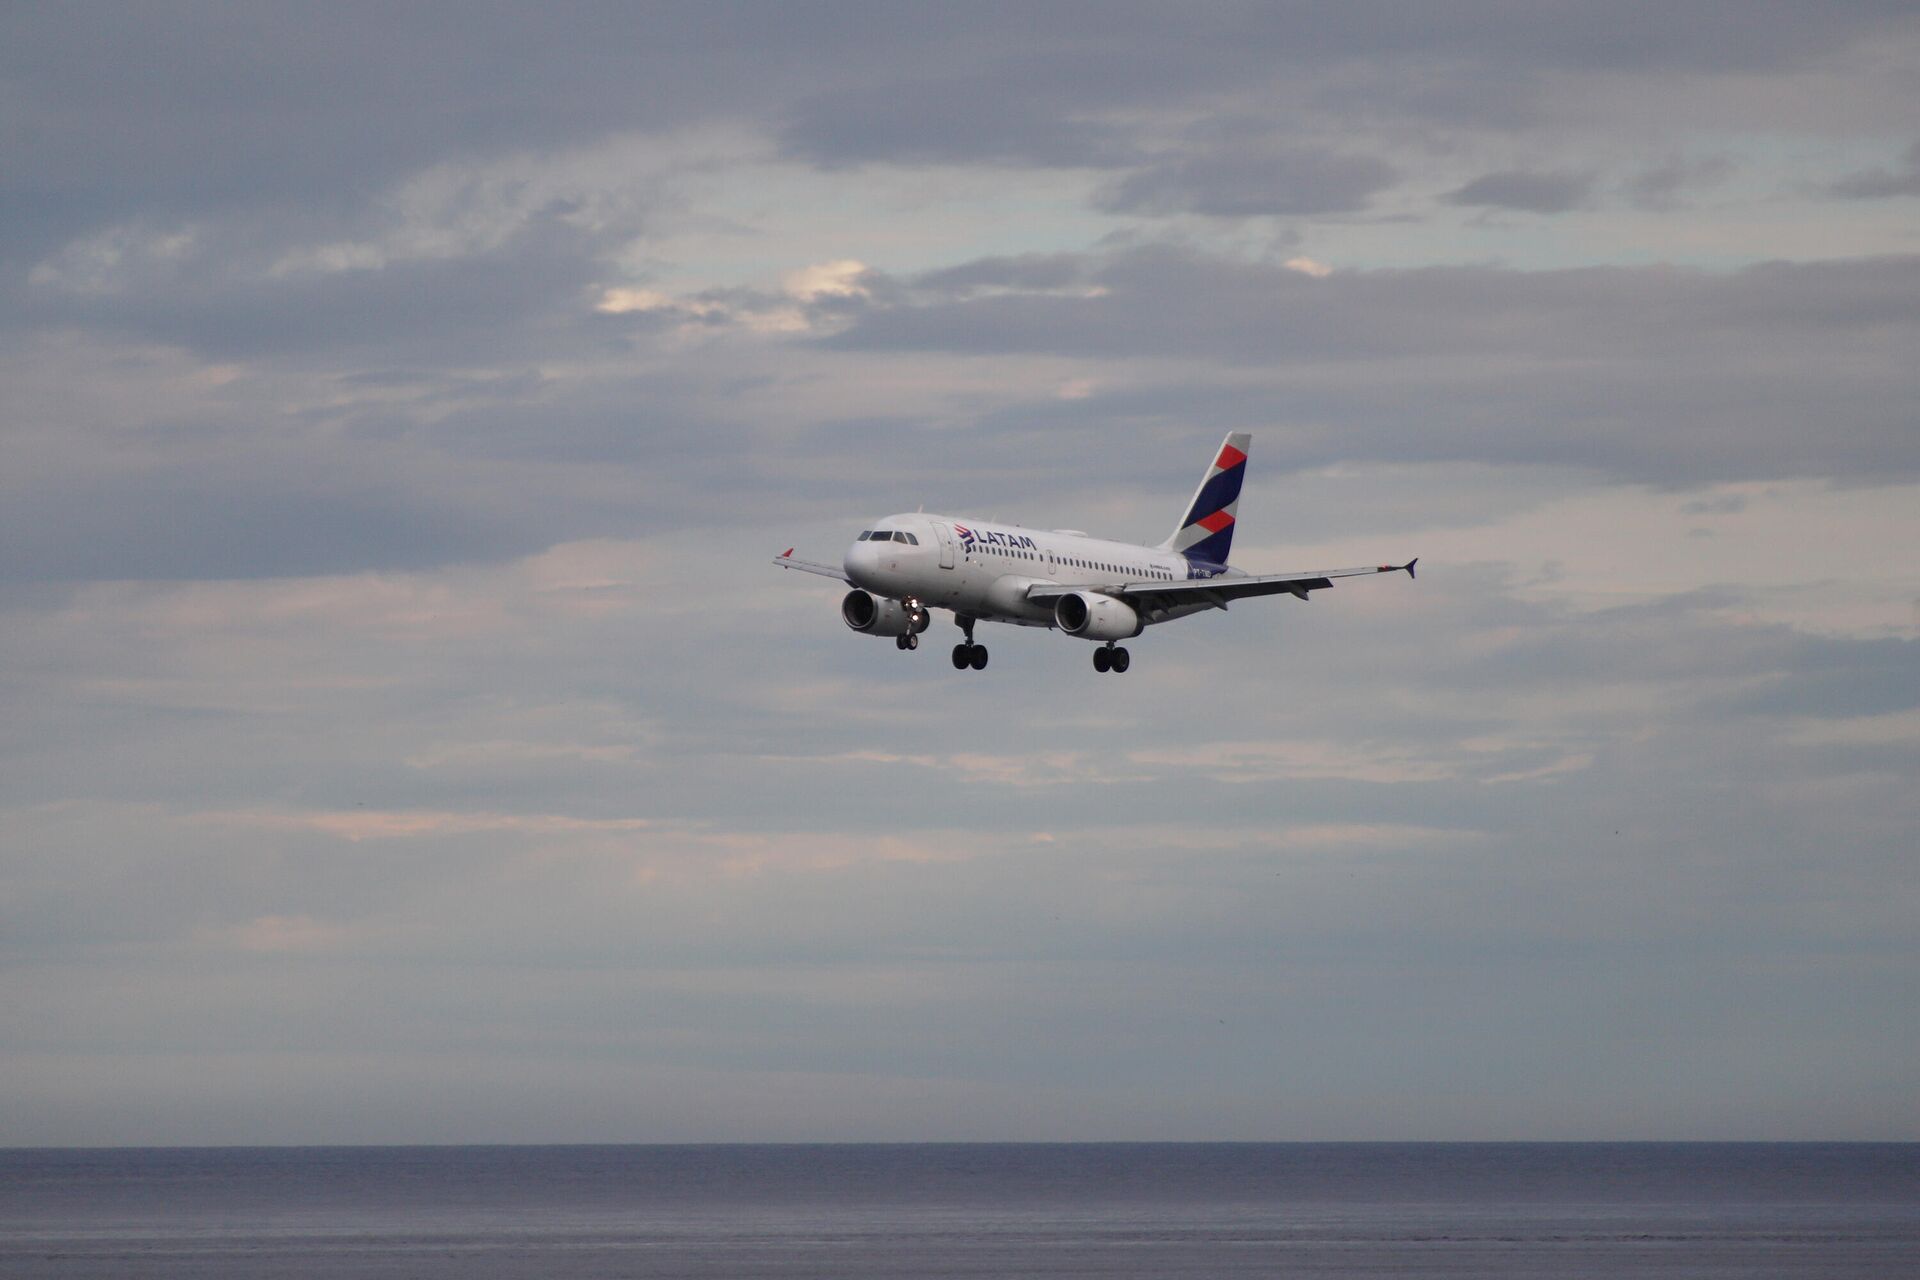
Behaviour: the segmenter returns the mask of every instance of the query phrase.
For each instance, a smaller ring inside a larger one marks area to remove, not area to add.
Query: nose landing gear
[[[1130,655],[1128,650],[1111,642],[1093,652],[1093,664],[1096,671],[1102,673],[1110,671],[1117,673],[1124,673],[1130,668]]]
[[[896,638],[896,647],[903,651],[917,650],[919,643],[919,633],[926,630],[931,620],[929,612],[917,598],[909,596],[903,599],[902,603],[907,611],[907,633]]]

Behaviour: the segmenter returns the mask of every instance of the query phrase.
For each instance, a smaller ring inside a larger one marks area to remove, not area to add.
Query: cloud
[[[870,290],[862,281],[872,273],[865,264],[853,259],[842,259],[808,266],[788,275],[783,283],[788,294],[802,302],[812,302],[822,298],[864,298],[870,296]]]
[[[1053,78],[1060,68],[1037,58],[1006,65],[989,65],[965,75],[931,69],[924,75],[826,92],[800,101],[779,141],[787,154],[823,165],[878,162],[913,165],[952,163],[1110,167],[1130,154],[1119,129],[1075,114],[1072,87]]]
[[[1553,98],[1537,91],[1543,77],[1613,77],[1636,89],[1687,77],[1780,74],[1824,63],[1869,41],[1887,47],[1911,33],[1897,4],[1777,5],[1763,21],[1727,23],[1653,4],[1586,14],[1488,3],[1453,4],[1414,14],[1399,6],[1355,5],[1337,15],[1291,4],[1182,21],[1151,5],[1050,6],[906,16],[875,5],[821,14],[808,6],[748,5],[720,16],[700,4],[655,4],[644,17],[590,7],[562,14],[497,14],[483,24],[431,4],[400,16],[347,4],[323,16],[267,5],[241,25],[212,7],[128,16],[107,32],[82,29],[56,13],[18,12],[7,19],[14,130],[0,163],[15,232],[35,244],[92,230],[132,202],[172,218],[248,206],[286,211],[351,203],[445,158],[549,150],[632,130],[658,134],[740,118],[774,121],[790,152],[826,164],[1006,161],[1101,166],[1139,164],[1145,152],[1133,129],[1145,110],[1185,114],[1226,101],[1241,116],[1252,103],[1270,120],[1384,118],[1417,126],[1482,121],[1500,106],[1537,122]],[[362,39],[365,22],[379,17],[384,38],[375,50]]]
[[[294,917],[266,915],[232,927],[204,932],[202,938],[210,946],[257,953],[295,953],[319,951],[340,946],[351,937],[350,930],[305,916]]]
[[[377,811],[357,809],[331,812],[290,812],[256,811],[209,812],[192,815],[192,821],[272,830],[311,831],[352,841],[440,838],[486,832],[509,832],[536,835],[591,833],[623,833],[643,831],[654,825],[643,818],[588,819],[552,814],[459,813],[440,811]]]
[[[1085,290],[1092,264],[1081,254],[1057,253],[984,258],[919,274],[910,281],[914,289],[957,297],[996,291],[1039,293]]]
[[[1626,188],[1629,198],[1637,207],[1654,210],[1671,210],[1679,207],[1688,191],[1726,183],[1737,171],[1736,163],[1728,157],[1704,157],[1700,158],[1676,158],[1644,169],[1630,179]]]
[[[209,230],[141,236],[111,231],[101,243],[76,244],[34,272],[28,314],[45,326],[72,326],[186,347],[216,360],[257,359],[289,355],[405,361],[446,360],[462,348],[472,357],[503,354],[501,343],[519,341],[532,317],[562,308],[592,283],[603,242],[560,217],[537,215],[496,243],[390,258],[381,249],[328,246],[296,264],[270,246],[258,257]]]
[[[1589,201],[1593,185],[1593,175],[1583,174],[1510,170],[1486,174],[1445,195],[1443,199],[1450,204],[1545,214],[1557,214],[1583,207]]]
[[[1371,197],[1393,184],[1398,176],[1392,166],[1376,158],[1308,147],[1219,149],[1209,153],[1176,155],[1160,159],[1107,186],[1096,198],[1096,204],[1107,212],[1163,215],[1190,212],[1219,217],[1300,216],[1354,212],[1366,207]]]
[[[1907,150],[1899,168],[1880,168],[1852,174],[1831,184],[1827,191],[1837,198],[1851,200],[1875,200],[1920,195],[1920,143],[1916,143]]]
[[[1040,788],[1074,784],[1115,785],[1128,781],[1130,774],[1113,772],[1110,765],[1097,764],[1086,753],[1056,750],[1041,752],[997,751],[960,751],[944,755],[895,753],[862,749],[824,756],[768,757],[825,766],[847,764],[910,767],[934,772],[962,783],[1022,788]]]
[[[1479,267],[1341,273],[1320,279],[1285,267],[1154,248],[1088,258],[1082,276],[1100,287],[1079,296],[1016,292],[871,308],[826,344],[847,353],[940,352],[983,356],[1042,353],[1094,362],[1191,360],[1236,375],[1210,386],[1140,386],[1075,402],[1083,419],[1178,410],[1220,424],[1245,424],[1252,405],[1287,407],[1275,431],[1286,465],[1360,458],[1582,465],[1621,477],[1663,484],[1795,475],[1888,478],[1907,474],[1906,421],[1889,407],[1908,398],[1914,373],[1900,353],[1916,338],[1902,304],[1920,259],[1768,265],[1728,273],[1625,267],[1542,273]],[[1816,417],[1827,425],[1817,441],[1803,427]]]
[[[1421,758],[1387,747],[1372,746],[1356,749],[1352,745],[1293,741],[1206,743],[1172,750],[1137,749],[1128,758],[1141,767],[1200,769],[1213,778],[1227,783],[1254,783],[1306,778],[1339,779],[1378,783],[1435,781],[1457,775],[1453,763]]]

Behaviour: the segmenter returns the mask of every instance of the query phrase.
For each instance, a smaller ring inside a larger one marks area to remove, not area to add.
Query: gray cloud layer
[[[1591,176],[1577,174],[1506,171],[1485,175],[1448,194],[1445,198],[1451,203],[1469,206],[1480,206],[1546,214],[1561,213],[1580,207],[1589,199],[1592,182]]]
[[[1190,417],[1226,423],[1248,414],[1250,398],[1285,405],[1294,422],[1279,444],[1288,463],[1313,465],[1344,458],[1458,459],[1582,465],[1651,483],[1693,483],[1790,475],[1878,478],[1912,474],[1914,372],[1906,355],[1920,339],[1908,301],[1920,285],[1920,259],[1755,267],[1734,275],[1655,268],[1597,268],[1548,273],[1465,267],[1314,278],[1295,270],[1150,250],[1084,260],[1078,277],[1099,292],[1078,298],[1054,292],[947,298],[873,311],[832,342],[843,350],[1053,354],[1097,361],[1170,359],[1259,368],[1260,392],[1235,391],[1215,418],[1203,390],[1168,388]],[[928,278],[936,290],[964,288],[972,277],[961,267]],[[1090,420],[1128,406],[1097,401],[1081,409]]]

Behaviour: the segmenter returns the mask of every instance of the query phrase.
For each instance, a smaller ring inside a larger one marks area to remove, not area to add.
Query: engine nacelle
[[[1095,592],[1076,592],[1058,597],[1055,606],[1055,624],[1066,634],[1094,641],[1112,641],[1130,638],[1139,634],[1144,626],[1137,612],[1123,601]]]
[[[864,634],[895,637],[918,633],[926,630],[930,622],[928,611],[923,608],[911,608],[896,599],[877,596],[864,590],[854,588],[842,599],[841,610],[843,619],[851,629]]]

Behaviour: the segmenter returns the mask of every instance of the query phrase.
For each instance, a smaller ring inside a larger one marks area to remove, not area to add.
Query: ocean
[[[1247,1144],[573,1146],[0,1150],[0,1275],[12,1280],[57,1277],[439,1278],[734,1277],[1529,1277],[1920,1278],[1920,1144]]]

